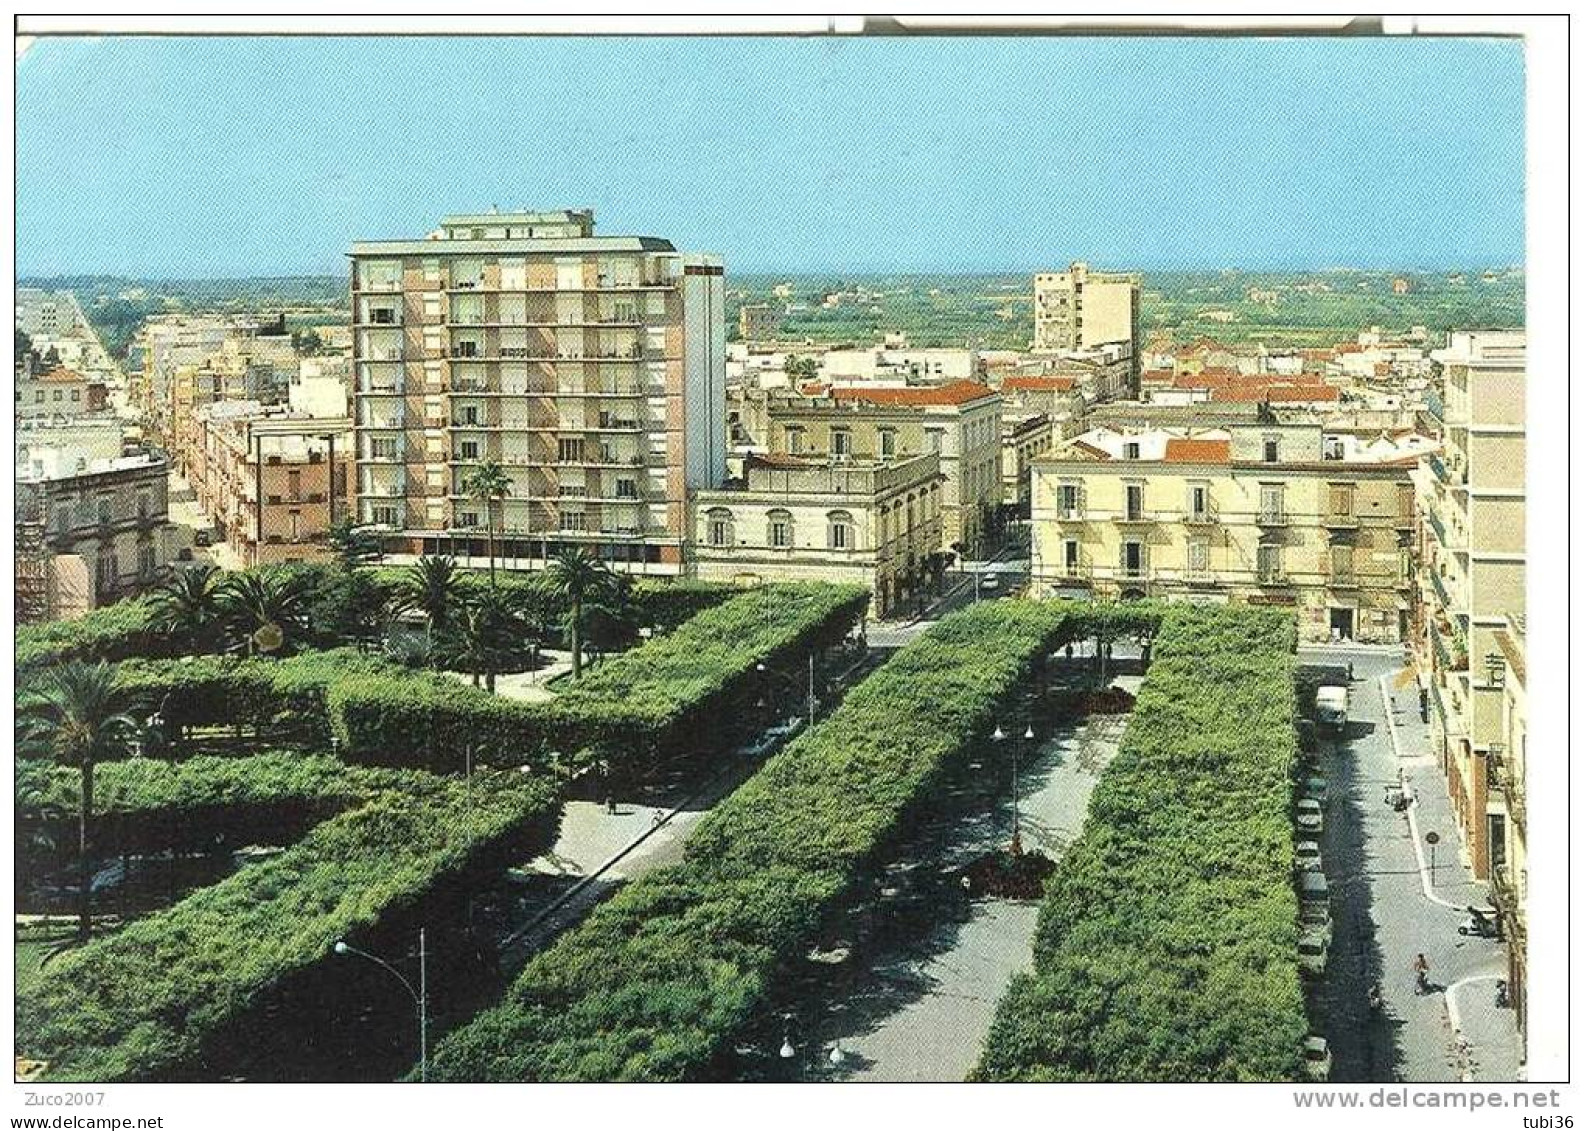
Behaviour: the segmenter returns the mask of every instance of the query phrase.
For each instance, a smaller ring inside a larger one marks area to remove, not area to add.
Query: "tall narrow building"
[[[1040,273],[1034,276],[1034,353],[1071,354],[1096,350],[1100,347],[1126,343],[1129,358],[1130,395],[1137,397],[1141,355],[1140,310],[1141,281],[1139,275],[1092,272],[1084,262],[1073,262],[1065,272]]]
[[[1482,879],[1503,871],[1512,858],[1513,797],[1522,797],[1522,780],[1507,773],[1516,752],[1507,749],[1503,715],[1504,683],[1510,666],[1501,639],[1514,619],[1525,616],[1525,337],[1521,331],[1454,333],[1447,348],[1433,355],[1440,381],[1429,398],[1429,415],[1442,432],[1443,451],[1417,474],[1417,503],[1423,519],[1419,548],[1421,662],[1424,669],[1434,748],[1445,772],[1460,834],[1475,875]]]
[[[444,552],[481,566],[487,552],[487,522],[497,531],[497,556],[507,568],[537,568],[562,548],[582,546],[629,573],[674,574],[682,572],[688,489],[713,487],[725,479],[725,344],[722,264],[715,256],[684,254],[659,237],[595,237],[589,210],[452,216],[425,239],[356,243],[351,252],[358,516],[383,531],[387,552],[397,558]],[[464,486],[473,468],[498,462],[511,483],[505,498],[492,502],[471,497]]]

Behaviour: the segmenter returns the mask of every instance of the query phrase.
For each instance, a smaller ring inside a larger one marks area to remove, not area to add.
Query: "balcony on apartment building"
[[[1256,570],[1256,582],[1261,587],[1282,589],[1291,588],[1295,583],[1283,565],[1261,565]]]
[[[1466,649],[1449,631],[1432,623],[1430,627],[1430,635],[1432,646],[1438,665],[1444,672],[1463,672],[1468,670],[1468,658]]]
[[[1504,746],[1492,743],[1487,756],[1488,783],[1494,789],[1500,790],[1504,798],[1510,818],[1520,826],[1526,828],[1526,795],[1522,776],[1515,772],[1510,756]]]
[[[1219,522],[1218,512],[1213,503],[1207,502],[1203,506],[1195,507],[1191,506],[1184,512],[1182,520],[1185,525],[1213,525]]]
[[[1350,510],[1345,511],[1339,508],[1328,509],[1322,517],[1322,524],[1325,528],[1333,530],[1353,530],[1359,526],[1359,520],[1357,514]]]
[[[1280,504],[1261,503],[1256,515],[1256,525],[1270,527],[1284,527],[1290,524],[1290,518],[1284,506]]]

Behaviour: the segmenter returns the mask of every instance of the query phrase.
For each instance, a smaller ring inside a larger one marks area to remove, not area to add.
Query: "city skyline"
[[[435,215],[490,207],[594,207],[604,235],[668,232],[679,244],[720,253],[733,273],[1010,274],[1080,259],[1135,270],[1415,270],[1516,265],[1523,261],[1522,58],[1518,43],[1495,40],[1016,39],[934,40],[748,39],[151,39],[40,40],[18,63],[18,274],[195,278],[343,273],[350,242],[409,232]],[[393,99],[380,88],[424,74],[444,75],[430,99]],[[1162,75],[1117,95],[1119,77]],[[1217,73],[1240,78],[1233,89],[1196,78]],[[1014,107],[985,129],[986,108]],[[76,139],[98,135],[105,144],[85,150]]]

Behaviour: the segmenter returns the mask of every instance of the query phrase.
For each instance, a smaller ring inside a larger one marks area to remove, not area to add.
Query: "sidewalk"
[[[1469,869],[1442,770],[1430,750],[1430,727],[1419,719],[1417,684],[1399,688],[1387,678],[1385,700],[1398,765],[1415,798],[1407,820],[1420,887],[1423,921],[1437,933],[1434,946],[1442,954],[1432,958],[1432,982],[1440,986],[1441,1032],[1457,1080],[1469,1081],[1510,1081],[1522,1078],[1521,1043],[1513,1010],[1495,1006],[1496,981],[1506,976],[1506,953],[1503,944],[1455,934],[1468,906],[1490,909],[1488,885],[1475,879]],[[1431,833],[1439,840],[1432,850],[1426,840]]]

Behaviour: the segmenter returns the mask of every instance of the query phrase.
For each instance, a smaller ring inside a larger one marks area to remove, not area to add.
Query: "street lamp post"
[[[342,956],[356,956],[369,960],[387,971],[397,980],[413,999],[418,1011],[418,1019],[420,1054],[420,1082],[427,1082],[428,1043],[427,1038],[428,1013],[426,928],[420,928],[418,934],[419,985],[415,988],[409,980],[387,961],[373,954],[354,947],[342,940],[337,941],[333,948],[335,954]]]
[[[812,651],[808,654],[808,674],[806,698],[807,721],[811,727],[814,723],[817,702],[815,692],[815,657]],[[789,674],[768,667],[763,661],[755,664],[756,672],[779,677],[794,685],[796,681]]]
[[[1019,743],[1014,741],[1012,748],[1012,785],[1011,790],[1012,812],[1012,833],[1009,849],[1014,856],[1021,854],[1019,795]],[[1006,739],[1006,733],[998,722],[990,738],[998,744]],[[1035,739],[1031,722],[1026,728],[1022,738],[1026,743]]]

